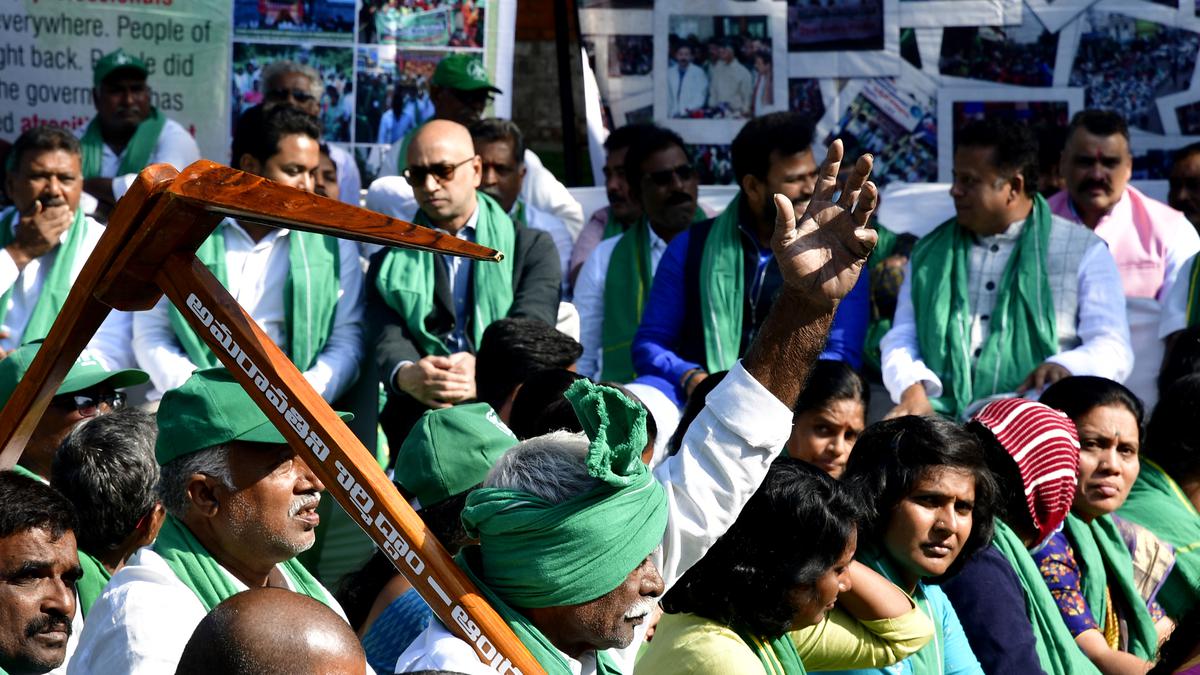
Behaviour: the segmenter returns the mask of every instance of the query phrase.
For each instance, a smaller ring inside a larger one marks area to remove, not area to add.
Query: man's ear
[[[745,194],[746,194],[750,204],[762,204],[765,196],[765,183],[752,174],[746,174],[740,182],[740,186]]]
[[[1014,193],[1010,197],[1010,201],[1016,200],[1018,198],[1025,195],[1026,184],[1024,175],[1021,171],[1017,171],[1009,181],[1009,183]]]
[[[479,188],[482,182],[482,159],[477,153],[471,160],[471,165],[473,173],[473,187],[477,189]]]
[[[164,507],[161,503],[156,503],[148,514],[146,518],[139,522],[139,526],[133,534],[136,539],[136,548],[143,546],[151,544],[156,538],[161,528],[166,516],[166,511]]]
[[[194,473],[187,483],[186,490],[189,500],[197,512],[206,517],[214,517],[220,509],[220,499],[228,493],[220,481],[204,474]]]

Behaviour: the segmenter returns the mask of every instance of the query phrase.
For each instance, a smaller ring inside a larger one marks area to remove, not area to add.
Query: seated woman
[[[663,598],[664,615],[649,646],[638,662],[634,674],[745,675],[799,675],[809,668],[878,667],[899,661],[926,645],[934,632],[930,622],[897,587],[853,559],[864,506],[856,493],[809,464],[783,456],[775,461],[762,484],[730,528]]]
[[[869,401],[869,387],[861,375],[845,362],[820,360],[814,367],[794,409],[794,427],[787,445],[788,455],[812,464],[838,479],[843,473],[859,435],[863,432]]]
[[[1200,374],[1186,376],[1175,381],[1161,398],[1150,420],[1140,473],[1118,515],[1148,529],[1160,539],[1176,547],[1176,564],[1158,597],[1167,613],[1178,620],[1195,607],[1200,607],[1200,512],[1200,435],[1197,431],[1197,412],[1200,408]]]
[[[937,673],[982,675],[982,669],[969,644],[954,608],[939,586],[925,583],[927,579],[952,577],[975,553],[991,543],[995,484],[978,438],[943,418],[908,416],[873,424],[860,438],[842,481],[874,499],[874,514],[864,525],[858,558],[910,594],[935,625],[935,639],[899,664],[883,669],[851,671],[856,673],[883,672],[895,675]]]
[[[1112,515],[1124,503],[1140,470],[1139,457],[1143,410],[1141,403],[1126,387],[1108,379],[1096,377],[1068,377],[1053,384],[1040,396],[1043,403],[1066,413],[1076,425],[1080,442],[1079,483],[1064,530],[1053,534],[1034,557],[1068,627],[1081,649],[1102,672],[1143,672],[1150,668],[1159,648],[1158,622],[1164,637],[1173,626],[1156,602],[1147,603],[1136,584],[1134,563],[1124,537]],[[1169,568],[1158,573],[1161,580]]]
[[[1037,549],[1063,524],[1075,494],[1079,456],[1077,435],[1073,423],[1063,413],[1036,402],[1019,399],[1004,399],[987,404],[966,427],[982,442],[989,467],[997,482],[998,496],[992,544],[968,561],[958,573],[941,586],[957,610],[966,636],[985,673],[1046,673],[1050,675],[1088,675],[1100,672],[1076,645],[1029,551]]]

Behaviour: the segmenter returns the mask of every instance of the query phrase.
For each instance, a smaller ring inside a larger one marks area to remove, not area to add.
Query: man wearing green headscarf
[[[159,493],[169,514],[154,544],[139,550],[112,578],[90,612],[71,667],[85,673],[106,672],[149,675],[173,672],[196,625],[221,601],[249,587],[283,587],[319,600],[345,616],[332,596],[294,558],[313,544],[319,519],[316,511],[324,485],[225,368],[219,367],[196,372],[183,386],[164,395],[157,416],[156,456],[161,467]]]
[[[1024,123],[997,119],[973,123],[958,132],[951,191],[957,215],[916,243],[901,287],[893,327],[881,342],[883,380],[896,406],[888,416],[937,413],[959,418],[988,397],[1035,391],[1069,375],[1095,375],[1122,382],[1132,370],[1133,361],[1120,274],[1105,242],[1088,229],[1052,214],[1047,202],[1037,192],[1037,144]]]
[[[751,349],[707,399],[707,405],[690,428],[679,453],[663,462],[652,474],[639,459],[646,442],[645,410],[613,389],[580,380],[566,393],[587,435],[557,432],[527,440],[508,451],[490,471],[483,487],[468,495],[462,522],[481,544],[463,550],[457,560],[549,675],[629,673],[637,641],[645,635],[645,620],[661,595],[726,531],[766,473],[790,432],[791,409],[827,335],[834,310],[855,282],[877,237],[865,225],[878,199],[874,185],[865,183],[871,159],[860,157],[838,202],[832,202],[843,147],[833,143],[808,210],[798,220],[788,199],[776,195],[777,217],[773,248],[784,278],[780,296]],[[444,670],[474,674],[493,673],[469,645],[436,621],[401,656],[395,671]]]

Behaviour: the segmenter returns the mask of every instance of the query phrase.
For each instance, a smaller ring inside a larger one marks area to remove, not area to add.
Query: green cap
[[[97,88],[110,74],[117,70],[126,69],[138,71],[144,76],[149,76],[148,66],[138,57],[125,53],[122,48],[118,49],[101,57],[94,66],[93,83]]]
[[[487,72],[480,58],[465,53],[456,53],[445,57],[439,62],[431,79],[430,83],[437,86],[466,91],[472,91],[486,88],[497,93],[501,93],[500,89],[494,86],[488,78]]]
[[[182,386],[164,393],[157,414],[158,434],[156,444],[156,458],[161,466],[177,458],[211,447],[237,441],[253,443],[280,444],[289,442],[224,366],[195,371]],[[338,412],[342,419],[348,421],[353,419],[353,414]]]
[[[395,480],[407,491],[414,494],[424,508],[469,490],[482,482],[493,465],[508,450],[519,441],[487,403],[475,403],[428,411],[420,418],[399,449],[394,471]]]
[[[114,371],[108,371],[92,356],[85,354],[78,358],[57,390],[56,394],[66,394],[80,391],[101,383],[107,383],[115,389],[119,389],[144,383],[150,379],[147,373],[136,369],[126,369]],[[0,406],[6,404],[17,385],[24,376],[41,346],[40,341],[24,345],[16,349],[0,361]]]

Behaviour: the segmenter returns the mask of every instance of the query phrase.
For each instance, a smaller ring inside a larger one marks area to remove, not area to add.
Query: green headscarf
[[[76,208],[72,224],[68,227],[66,240],[56,247],[54,260],[46,275],[37,300],[19,340],[20,345],[45,338],[63,306],[72,285],[71,273],[75,259],[87,237],[89,224],[81,208]],[[15,208],[0,226],[0,247],[5,247],[14,241],[13,227],[19,214]],[[0,298],[0,324],[4,321],[11,305],[15,282]]]
[[[324,235],[294,230],[288,233],[289,271],[283,289],[288,355],[299,370],[304,371],[312,367],[332,333],[340,287],[340,260],[338,239]],[[171,306],[169,310],[171,325],[177,338],[198,370],[222,365],[207,343],[199,337],[176,307]],[[226,262],[225,229],[230,226],[229,221],[224,221],[197,250],[197,258],[209,268],[222,285],[229,286]]]
[[[922,359],[942,380],[944,395],[931,401],[936,412],[958,417],[971,402],[991,395],[1015,390],[1029,373],[1058,350],[1055,309],[1046,269],[1052,215],[1046,200],[1035,194],[1032,208],[1001,279],[987,337],[973,365],[969,347],[971,340],[971,309],[968,295],[971,233],[951,219],[917,242],[911,258],[911,297]]]
[[[140,123],[125,148],[117,170],[117,175],[122,175],[139,172],[147,166],[159,139],[167,118],[152,106],[149,116]],[[93,118],[80,140],[82,171],[85,180],[101,175],[101,169],[104,145],[98,118]]]
[[[593,600],[617,588],[661,543],[669,513],[666,492],[639,458],[646,444],[645,409],[611,388],[580,379],[565,392],[591,441],[586,460],[587,471],[599,484],[591,490],[557,504],[520,490],[486,487],[475,490],[468,497],[461,519],[469,535],[479,538],[482,563],[481,576],[486,584],[509,604],[527,609],[577,604]]]
[[[739,191],[720,215],[714,221],[702,251],[700,273],[700,298],[706,359],[706,370],[711,373],[729,369],[736,362],[741,342],[744,305],[745,261],[738,224],[739,206],[742,193]]]
[[[1107,609],[1107,592],[1111,590],[1114,600],[1119,597],[1130,614],[1123,617],[1127,626],[1128,652],[1146,661],[1154,661],[1158,651],[1158,636],[1154,622],[1144,601],[1133,582],[1133,562],[1125,542],[1111,516],[1101,516],[1088,524],[1071,513],[1066,520],[1066,534],[1081,565],[1081,590],[1098,626],[1104,626]]]
[[[473,265],[471,272],[473,297],[472,341],[475,348],[479,346],[484,331],[491,323],[506,316],[513,303],[513,253],[515,249],[516,227],[497,202],[486,194],[476,191],[478,217],[475,232],[476,243],[501,251],[506,256],[498,263],[485,262]],[[402,317],[412,337],[423,354],[446,356],[451,353],[444,342],[426,329],[425,320],[433,312],[435,287],[435,258],[433,253],[411,249],[392,248],[384,255],[376,280],[376,287],[385,303]],[[424,213],[419,210],[414,223],[428,227],[432,226]]]
[[[1158,600],[1168,614],[1176,618],[1181,618],[1200,602],[1200,514],[1176,482],[1156,463],[1143,457],[1141,461],[1141,470],[1125,503],[1117,512],[1120,517],[1143,526],[1160,538],[1175,547],[1176,559],[1175,565],[1157,596]]]

